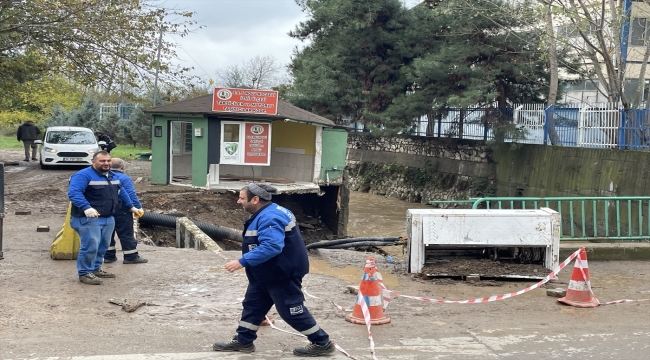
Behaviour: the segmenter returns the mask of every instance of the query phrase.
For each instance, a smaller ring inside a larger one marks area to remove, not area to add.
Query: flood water
[[[433,208],[426,204],[406,202],[395,198],[388,198],[383,196],[367,193],[355,191],[351,191],[350,195],[349,210],[348,235],[352,237],[381,237],[406,236],[406,213],[407,209],[414,209]]]

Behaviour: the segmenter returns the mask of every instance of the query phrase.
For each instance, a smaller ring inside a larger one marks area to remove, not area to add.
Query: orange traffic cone
[[[390,322],[390,318],[384,316],[382,302],[382,296],[379,281],[375,274],[377,272],[374,258],[369,257],[366,262],[362,279],[359,290],[358,296],[352,314],[346,315],[345,319],[352,323],[366,325],[363,313],[362,307],[360,304],[363,300],[368,309],[370,317],[370,323],[373,325],[385,324]]]
[[[598,300],[592,292],[589,278],[589,274],[586,251],[584,247],[581,247],[578,258],[576,259],[570,281],[567,289],[566,296],[557,300],[561,302],[572,306],[584,308],[591,308],[599,306],[600,304]]]

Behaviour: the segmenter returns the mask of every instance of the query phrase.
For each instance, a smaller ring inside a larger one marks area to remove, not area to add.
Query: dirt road
[[[219,256],[211,252],[139,245],[139,251],[151,262],[141,265],[125,265],[120,262],[105,265],[106,270],[117,274],[117,279],[108,279],[103,286],[89,286],[78,283],[74,261],[50,260],[49,249],[54,235],[64,220],[67,201],[65,191],[71,171],[55,170],[41,171],[34,162],[26,166],[8,167],[5,192],[7,204],[4,226],[4,260],[0,260],[0,359],[43,359],[49,357],[84,359],[139,359],[222,358],[210,350],[212,342],[227,340],[234,331],[241,308],[240,303],[247,281],[243,272],[227,273],[222,266],[229,259],[238,259],[238,251],[228,251]],[[580,358],[603,359],[641,359],[650,353],[650,302],[605,306],[594,309],[580,309],[561,305],[553,298],[546,296],[544,289],[537,289],[520,296],[503,301],[472,305],[431,304],[403,298],[393,299],[387,311],[393,322],[372,328],[379,359],[530,359]],[[353,306],[355,296],[346,292],[346,286],[359,284],[366,254],[342,250],[321,250],[311,253],[311,273],[304,280],[305,289],[311,294],[347,307]],[[518,291],[532,284],[521,282],[500,282],[474,283],[421,280],[404,273],[404,263],[392,264],[378,256],[378,265],[389,288],[404,294],[451,300],[462,300]],[[650,262],[589,262],[594,291],[601,301],[650,298]],[[370,359],[366,328],[343,321],[344,314],[328,302],[309,298],[306,303],[321,325],[341,346],[359,359]],[[305,343],[303,339],[269,328],[259,330],[256,354],[240,358],[292,358],[290,349]],[[148,305],[128,314],[109,299],[128,299],[144,301]],[[552,286],[566,286],[571,270],[569,266]],[[271,314],[279,328],[288,328],[272,309]],[[37,225],[50,225],[52,232],[36,232]],[[32,215],[15,215],[15,210],[32,210]]]

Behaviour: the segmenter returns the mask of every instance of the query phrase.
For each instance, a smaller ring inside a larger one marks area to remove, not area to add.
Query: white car
[[[40,152],[40,165],[42,169],[46,169],[52,166],[78,166],[91,165],[93,155],[100,150],[100,146],[103,142],[98,143],[92,130],[84,127],[60,126],[54,126],[47,128],[42,141],[37,139],[35,143],[41,145]]]

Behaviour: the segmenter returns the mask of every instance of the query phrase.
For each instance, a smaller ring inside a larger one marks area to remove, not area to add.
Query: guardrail
[[[561,241],[574,240],[641,240],[650,239],[650,196],[638,196],[634,197],[497,197],[473,199],[472,209],[484,208],[513,209],[537,209],[541,207],[547,207],[557,211],[561,214],[562,220],[560,224]],[[467,202],[465,199],[460,202]]]

